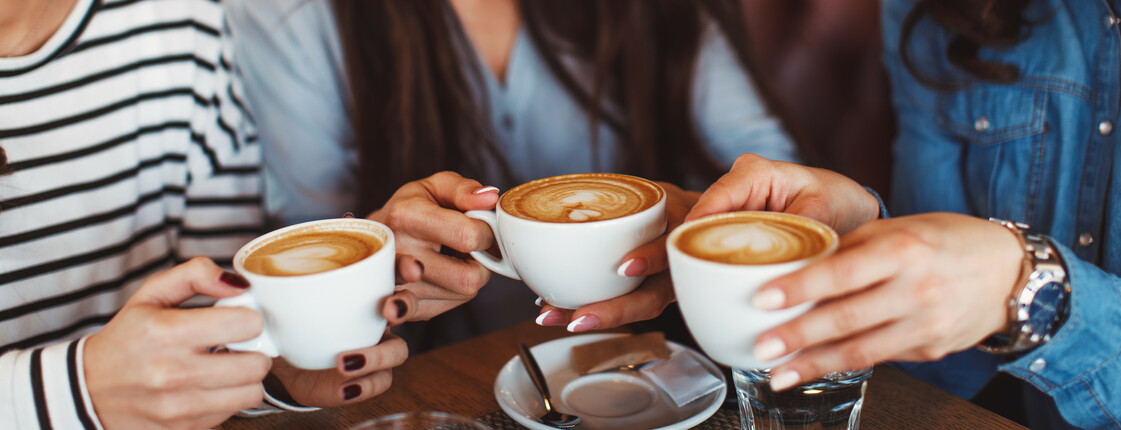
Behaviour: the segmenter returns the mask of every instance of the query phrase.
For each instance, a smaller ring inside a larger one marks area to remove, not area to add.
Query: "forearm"
[[[84,338],[75,341],[50,345],[39,349],[10,351],[0,356],[0,422],[13,425],[15,429],[102,429],[86,387],[82,353],[85,342]]]

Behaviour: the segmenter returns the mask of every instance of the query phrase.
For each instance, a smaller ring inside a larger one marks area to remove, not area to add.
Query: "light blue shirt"
[[[356,157],[347,104],[348,91],[345,64],[331,8],[326,0],[235,0],[226,2],[249,101],[260,126],[266,167],[267,205],[273,220],[282,224],[335,216],[352,209],[355,187]],[[599,166],[593,163],[591,131],[585,112],[552,74],[525,31],[518,32],[503,85],[484,67],[485,102],[496,143],[513,169],[515,183],[499,183],[493,168],[475,180],[504,189],[537,178],[569,173],[611,170],[618,152],[617,138],[606,124],[599,125]],[[776,118],[762,104],[754,86],[721,33],[711,24],[705,32],[693,82],[693,116],[709,155],[727,167],[742,153],[755,153],[772,159],[798,161],[796,149]]]

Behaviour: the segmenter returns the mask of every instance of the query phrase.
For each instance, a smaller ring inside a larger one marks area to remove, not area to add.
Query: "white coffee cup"
[[[790,214],[767,212],[769,216],[787,217],[814,225],[828,238],[824,249],[806,258],[770,264],[730,264],[701,259],[679,249],[678,240],[682,234],[699,224],[754,212],[735,212],[708,216],[688,222],[676,228],[667,238],[667,247],[671,276],[679,306],[688,329],[704,352],[714,360],[730,367],[741,369],[766,369],[788,360],[792,354],[769,361],[758,360],[753,353],[753,345],[761,333],[788,321],[809,310],[813,303],[808,303],[777,311],[758,310],[751,304],[754,294],[764,283],[799,269],[837,250],[839,240],[836,233],[829,227],[812,219]]]
[[[217,306],[243,306],[259,312],[264,320],[264,329],[261,335],[251,340],[225,345],[231,350],[260,352],[271,357],[282,356],[294,366],[306,369],[326,369],[336,367],[337,356],[342,352],[373,346],[380,341],[387,323],[381,313],[382,301],[394,291],[395,246],[393,232],[382,223],[358,218],[344,218],[314,221],[295,225],[268,233],[244,245],[234,256],[234,268],[252,284],[244,294],[218,301]],[[244,269],[245,260],[252,252],[284,235],[304,231],[331,231],[346,230],[371,234],[382,241],[381,248],[358,262],[332,270],[300,276],[268,276]]]
[[[501,260],[485,252],[471,252],[472,257],[492,271],[507,277],[524,281],[528,287],[546,302],[560,308],[573,309],[623,295],[635,289],[646,277],[624,277],[617,272],[626,254],[662,235],[666,228],[666,192],[652,182],[643,180],[661,190],[660,199],[653,205],[643,210],[623,217],[591,222],[569,223],[554,223],[520,218],[507,213],[500,201],[495,211],[468,211],[466,216],[486,222],[492,229],[501,253]]]

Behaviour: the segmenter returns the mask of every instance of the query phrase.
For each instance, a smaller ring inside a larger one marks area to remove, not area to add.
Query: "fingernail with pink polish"
[[[474,191],[473,194],[477,195],[486,193],[491,192],[497,192],[500,190],[496,187],[492,186],[485,186]]]
[[[769,338],[757,343],[756,343],[753,349],[754,354],[757,360],[764,361],[770,361],[783,355],[786,351],[786,345],[780,338]]]
[[[596,328],[599,323],[598,319],[593,315],[584,315],[570,323],[567,327],[567,331],[574,333],[577,333],[591,330]]]
[[[544,313],[540,314],[536,320],[536,324],[543,326],[553,326],[562,325],[564,322],[564,315],[560,312],[553,310],[549,310]]]
[[[619,276],[630,277],[640,276],[646,271],[649,265],[645,258],[633,258],[626,261],[617,269],[617,273]]]
[[[539,297],[534,302],[536,306],[541,307],[543,304],[543,299]]]
[[[780,309],[785,303],[786,299],[785,295],[780,289],[774,288],[767,288],[756,292],[752,301],[752,305],[757,308],[763,310],[773,310]]]
[[[795,386],[800,378],[799,374],[795,371],[787,370],[772,375],[770,385],[771,383],[771,389],[776,392],[783,391],[792,387]]]

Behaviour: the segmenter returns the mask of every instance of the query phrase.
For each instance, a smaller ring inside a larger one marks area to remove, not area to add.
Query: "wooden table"
[[[532,345],[566,336],[563,328],[542,328],[528,321],[498,331],[412,357],[403,365],[395,370],[392,388],[379,396],[359,404],[309,413],[284,413],[249,419],[234,418],[219,427],[224,430],[265,429],[342,429],[374,417],[411,410],[436,410],[474,417],[484,416],[500,409],[493,393],[493,383],[502,366],[516,354],[516,343],[521,342]],[[1011,421],[891,368],[878,366],[870,381],[861,421],[861,429],[1024,429]]]

